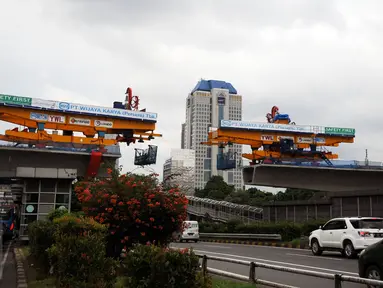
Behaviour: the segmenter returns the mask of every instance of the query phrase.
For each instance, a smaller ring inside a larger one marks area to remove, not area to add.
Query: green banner
[[[16,96],[10,95],[0,94],[0,103],[12,104],[17,105],[27,105],[31,106],[32,102],[32,98],[28,97]]]
[[[353,128],[348,128],[330,127],[325,127],[325,134],[330,134],[343,135],[354,136],[355,134],[355,129]]]

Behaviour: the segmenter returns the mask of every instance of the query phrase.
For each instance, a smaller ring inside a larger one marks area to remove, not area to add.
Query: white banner
[[[58,102],[58,109],[64,111],[69,111],[86,113],[102,115],[111,116],[140,119],[153,120],[157,120],[157,113],[145,112],[136,111],[121,109],[104,107],[98,106],[78,104],[74,103],[62,102]]]
[[[279,124],[269,123],[249,122],[245,121],[225,120],[221,120],[221,127],[226,128],[237,128],[266,131],[280,131],[300,133],[313,133],[312,130],[312,126],[297,125]],[[324,130],[323,126],[321,128]]]
[[[56,101],[41,99],[36,98],[32,98],[32,101],[31,106],[42,108],[53,109],[58,109],[58,106]]]
[[[157,113],[136,111],[121,109],[106,107],[79,104],[75,103],[63,102],[34,98],[32,97],[31,106],[41,108],[51,109],[63,111],[68,111],[85,113],[119,117],[149,120],[157,120]]]

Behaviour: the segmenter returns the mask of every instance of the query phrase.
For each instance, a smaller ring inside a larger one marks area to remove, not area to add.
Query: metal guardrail
[[[282,239],[281,235],[279,234],[246,234],[226,233],[199,233],[200,238],[210,238],[231,239],[239,239],[260,240],[274,240],[281,241]]]
[[[263,263],[253,262],[236,259],[196,254],[198,257],[202,258],[202,271],[205,276],[208,273],[243,281],[256,284],[260,284],[268,287],[289,288],[300,288],[295,286],[263,280],[256,277],[256,267],[261,268],[301,275],[310,276],[334,281],[335,288],[342,288],[342,282],[349,282],[361,284],[371,285],[379,287],[383,287],[383,281],[350,276],[339,274],[335,274],[312,271],[294,268],[290,268],[276,265],[272,265]],[[249,267],[249,278],[243,275],[208,267],[207,264],[207,260],[211,260],[242,265]]]

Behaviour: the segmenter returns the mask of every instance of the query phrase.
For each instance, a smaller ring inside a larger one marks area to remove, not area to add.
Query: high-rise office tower
[[[202,189],[211,176],[220,174],[229,185],[233,185],[238,189],[243,187],[242,171],[238,168],[233,170],[221,171],[217,170],[217,161],[218,147],[202,145],[200,143],[207,140],[208,132],[210,127],[218,128],[222,119],[231,120],[242,120],[242,96],[238,95],[236,89],[229,83],[223,81],[211,80],[201,80],[191,92],[186,99],[186,120],[182,127],[182,148],[195,150],[195,188]],[[235,144],[229,148],[240,158],[242,153],[242,146]]]
[[[194,195],[194,182],[195,160],[195,151],[190,149],[171,149],[171,157],[164,162],[163,167],[163,180],[165,184],[172,185],[178,185],[181,191],[187,195]]]

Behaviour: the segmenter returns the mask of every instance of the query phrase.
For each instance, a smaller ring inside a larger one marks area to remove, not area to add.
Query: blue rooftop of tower
[[[194,93],[196,91],[210,91],[215,88],[222,89],[228,89],[230,94],[237,94],[237,90],[231,85],[233,84],[224,81],[216,80],[200,80],[195,87],[191,92],[192,93]]]

